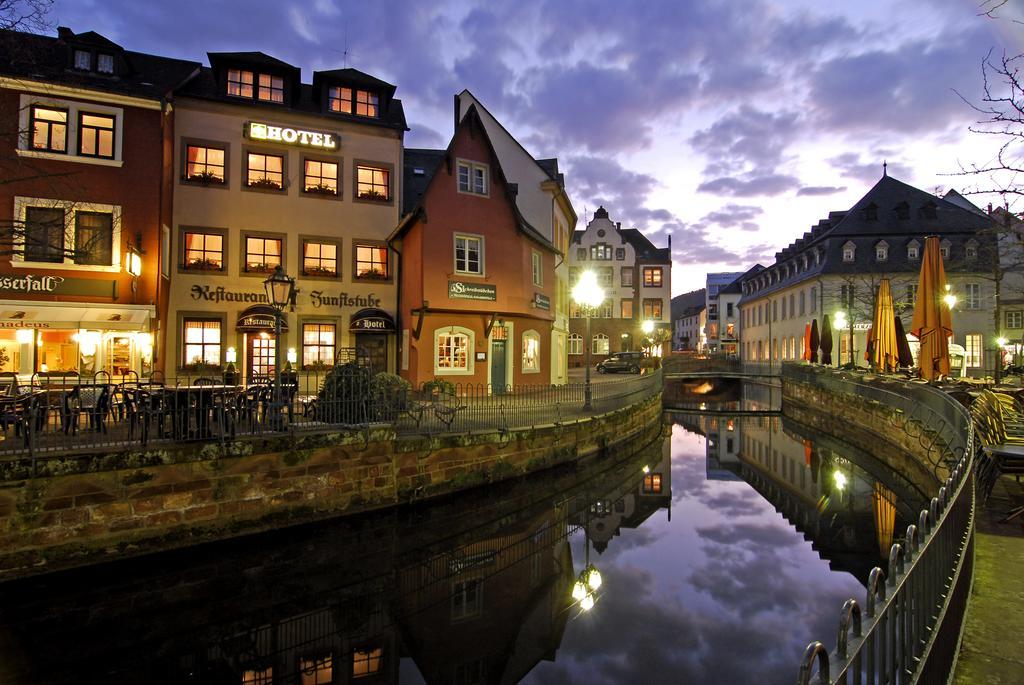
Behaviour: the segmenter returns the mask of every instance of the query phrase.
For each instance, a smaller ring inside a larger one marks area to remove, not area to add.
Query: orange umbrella
[[[925,243],[916,301],[911,327],[911,331],[920,341],[918,360],[921,376],[926,380],[933,380],[942,375],[948,375],[950,370],[948,339],[952,334],[952,327],[950,310],[942,300],[946,292],[946,278],[941,256],[939,238],[935,236],[928,236]]]
[[[801,358],[805,361],[811,361],[811,324],[807,323],[805,326],[805,332],[803,340],[803,353]]]
[[[895,317],[889,279],[882,278],[876,296],[874,316],[870,335],[872,344],[868,360],[877,371],[886,372],[895,369],[899,364],[899,356],[895,326]]]

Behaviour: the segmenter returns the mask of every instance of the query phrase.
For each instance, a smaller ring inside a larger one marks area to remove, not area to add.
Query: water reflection
[[[833,635],[838,607],[848,595],[861,596],[865,570],[879,561],[879,547],[920,503],[905,484],[880,481],[861,456],[799,432],[778,417],[676,416],[672,435],[628,454],[609,455],[516,484],[497,486],[442,502],[254,537],[0,586],[0,683],[116,682],[253,683],[571,683],[787,682],[808,639]],[[592,609],[585,612],[571,594],[575,579],[591,564],[604,576]]]

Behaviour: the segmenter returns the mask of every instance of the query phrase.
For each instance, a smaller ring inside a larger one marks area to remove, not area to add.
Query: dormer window
[[[863,210],[864,215],[864,219],[868,221],[875,221],[878,219],[878,215],[877,211],[878,209],[876,204],[870,202]]]
[[[978,255],[978,251],[977,242],[973,239],[968,241],[965,247],[965,257],[970,260],[976,259]]]
[[[855,259],[855,244],[849,241],[843,245],[843,262],[853,262]]]
[[[331,87],[328,91],[328,109],[332,112],[376,118],[379,116],[379,96],[375,93],[363,90],[355,90],[345,87]]]
[[[257,100],[282,103],[284,99],[283,78],[278,76],[274,76],[267,74],[259,74],[259,86],[257,94]]]
[[[878,243],[875,247],[876,251],[876,261],[882,262],[887,261],[888,255],[888,250],[889,246],[887,242],[883,240]]]
[[[907,246],[907,260],[918,260],[920,257],[920,243],[916,240],[912,240]]]
[[[228,69],[227,88],[227,94],[234,96],[248,98],[253,98],[254,73],[251,71]]]
[[[114,60],[113,55],[101,53],[97,57],[97,72],[105,74],[114,74]]]
[[[78,49],[74,49],[74,68],[80,70],[87,71],[91,70],[92,55],[90,51]]]
[[[284,102],[284,77],[238,69],[229,69],[227,73],[227,86],[226,91],[227,95],[250,99],[254,97],[259,101],[280,103]]]
[[[945,260],[949,259],[950,255],[951,244],[948,239],[943,239],[940,244],[940,251],[941,257]]]
[[[904,201],[896,205],[894,209],[898,219],[903,220],[908,220],[910,217],[910,209],[908,204]]]
[[[379,110],[379,103],[377,94],[361,90],[356,90],[356,115],[363,116],[377,118]]]

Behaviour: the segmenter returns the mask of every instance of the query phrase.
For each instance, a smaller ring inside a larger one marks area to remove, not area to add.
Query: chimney
[[[668,236],[668,247],[671,251],[672,241],[672,236],[670,233]]]
[[[616,227],[617,229],[621,229],[621,220],[620,222],[616,222]]]
[[[988,204],[988,213],[990,216],[993,212],[993,206],[991,202],[989,203]]]
[[[58,39],[64,41],[68,40],[74,37],[74,32],[70,28],[59,26],[57,29]]]

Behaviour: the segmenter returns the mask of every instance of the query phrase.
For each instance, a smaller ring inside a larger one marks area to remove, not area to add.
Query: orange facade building
[[[512,385],[550,384],[552,359],[551,342],[557,284],[554,271],[563,254],[522,216],[515,202],[516,186],[508,182],[477,109],[472,106],[458,124],[447,150],[406,150],[404,175],[405,215],[389,242],[400,255],[399,313],[402,332],[401,375],[417,385],[436,378],[456,383],[489,384],[497,393]]]

